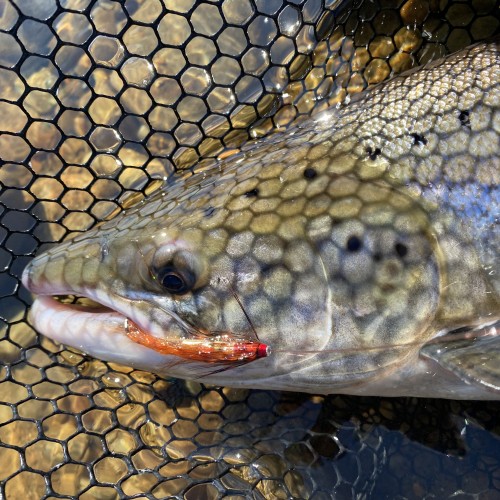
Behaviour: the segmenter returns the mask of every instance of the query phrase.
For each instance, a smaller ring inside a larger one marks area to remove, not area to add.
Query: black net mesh
[[[204,387],[198,383],[163,379],[151,374],[96,360],[37,336],[26,320],[31,297],[18,283],[24,266],[35,252],[75,231],[83,231],[154,189],[162,179],[176,169],[199,168],[199,160],[230,153],[251,137],[260,137],[400,72],[499,33],[500,13],[497,0],[454,1],[414,0],[229,0],[219,1],[171,0],[0,0],[0,465],[0,498],[302,498],[466,498],[491,499],[500,497],[499,404],[405,399],[326,397]]]

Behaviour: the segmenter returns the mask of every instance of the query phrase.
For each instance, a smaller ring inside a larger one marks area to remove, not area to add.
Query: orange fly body
[[[126,334],[132,341],[163,354],[174,355],[187,360],[221,364],[245,363],[270,355],[270,347],[263,343],[237,339],[226,334],[210,337],[206,336],[195,338],[162,339],[149,334],[140,329],[136,324],[129,320],[127,320]]]

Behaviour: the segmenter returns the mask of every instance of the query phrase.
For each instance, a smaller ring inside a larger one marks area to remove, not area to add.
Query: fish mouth
[[[128,315],[106,294],[101,293],[97,290],[71,290],[69,286],[62,287],[45,280],[33,278],[37,267],[30,262],[22,274],[22,282],[25,288],[36,296],[30,312],[30,319],[35,328],[53,339],[52,333],[44,333],[50,322],[52,332],[59,332],[63,327],[67,326],[69,330],[78,333],[80,329],[84,327],[86,322],[105,321],[109,316],[114,319],[113,323],[117,324],[117,319],[120,318],[125,326]],[[41,315],[41,307],[46,308],[46,313]],[[49,317],[54,317],[49,321]]]
[[[85,323],[91,322],[94,328],[101,320],[104,326],[108,326],[107,319],[112,318],[116,329],[118,317],[121,321],[120,331],[126,335],[128,322],[132,322],[144,331],[161,338],[168,332],[169,336],[184,337],[186,333],[182,320],[166,309],[160,308],[143,297],[137,297],[129,298],[120,293],[115,284],[109,287],[93,286],[86,285],[84,280],[77,280],[76,285],[58,275],[56,280],[47,277],[45,269],[53,265],[43,254],[31,261],[24,270],[22,277],[22,282],[26,289],[36,296],[30,312],[30,318],[33,325],[38,331],[51,338],[57,336],[62,338],[63,334],[59,333],[65,326],[76,335],[85,328]],[[47,308],[47,314],[40,315],[40,304]],[[49,314],[53,315],[54,319],[50,321],[51,327],[50,332],[46,323],[49,319]],[[71,346],[73,342],[65,342]],[[68,324],[70,316],[72,323]]]
[[[100,313],[112,311],[112,308],[106,306],[86,296],[82,295],[50,295],[42,294],[45,296],[50,296],[54,300],[58,302],[63,305],[79,311],[91,313]]]
[[[128,318],[119,312],[96,303],[83,305],[77,303],[73,304],[64,303],[49,295],[38,295],[35,300],[30,311],[30,321],[36,330],[54,341],[77,349],[96,358],[133,367],[139,369],[156,372],[162,372],[173,362],[168,356],[163,355],[136,343],[127,337]],[[183,366],[179,366],[178,370],[182,371]],[[179,376],[184,375],[179,372]]]
[[[120,363],[150,371],[162,371],[174,357],[158,353],[131,340],[128,335],[129,324],[133,323],[149,334],[159,336],[164,335],[165,329],[151,324],[147,312],[131,306],[134,301],[95,290],[86,290],[78,291],[58,289],[56,285],[43,280],[32,280],[33,266],[29,264],[23,273],[22,280],[23,285],[36,296],[29,313],[30,323],[38,332],[58,343],[70,346],[99,359]],[[172,327],[176,324],[170,316],[168,319]]]
[[[192,378],[193,373],[180,364],[195,366],[221,365],[235,367],[242,363],[269,356],[270,348],[266,344],[234,337],[228,334],[206,335],[196,331],[173,312],[168,311],[144,300],[134,300],[97,289],[72,291],[61,288],[43,279],[33,279],[32,267],[28,266],[23,275],[23,284],[30,291],[37,294],[29,314],[30,323],[38,332],[59,343],[68,345],[97,358],[129,365],[150,371],[165,372],[183,378]],[[209,374],[218,372],[212,369]]]

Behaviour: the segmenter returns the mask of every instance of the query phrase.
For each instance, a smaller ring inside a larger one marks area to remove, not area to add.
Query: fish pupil
[[[164,287],[169,291],[173,293],[178,293],[183,291],[186,289],[186,285],[183,279],[177,274],[173,272],[169,272],[162,277],[161,282]]]

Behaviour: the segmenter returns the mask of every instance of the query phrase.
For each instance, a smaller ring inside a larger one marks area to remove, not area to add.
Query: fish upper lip
[[[63,305],[69,309],[80,310],[83,312],[91,312],[97,314],[109,313],[110,312],[121,315],[125,318],[128,318],[127,314],[120,310],[110,303],[103,303],[103,300],[97,297],[96,294],[89,293],[88,291],[67,289],[65,290],[56,290],[52,288],[50,282],[42,282],[34,286],[32,278],[34,266],[33,265],[33,260],[24,268],[21,279],[23,286],[31,293],[44,297],[53,297],[59,295],[74,295],[78,297],[83,297],[93,301],[101,307],[92,307],[79,304],[65,304]]]
[[[110,305],[104,304],[95,297],[89,296],[92,294],[82,293],[76,290],[66,289],[65,290],[59,289],[58,290],[52,289],[50,283],[46,282],[40,283],[36,286],[33,286],[32,273],[33,266],[30,263],[23,271],[21,279],[22,285],[30,292],[38,296],[44,296],[51,297],[69,295],[73,295],[77,297],[84,297],[97,303],[102,307],[108,309],[115,310],[115,308]],[[71,306],[85,307],[85,306],[77,304],[65,304]]]

